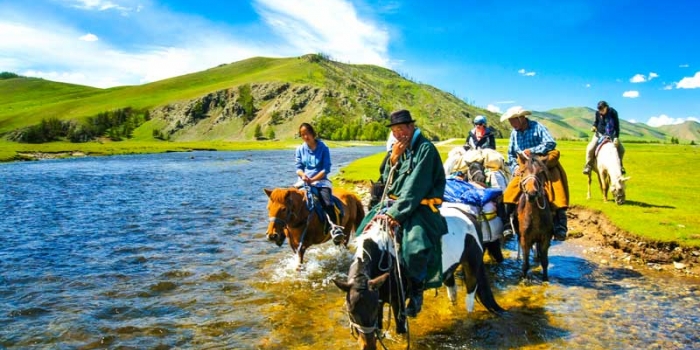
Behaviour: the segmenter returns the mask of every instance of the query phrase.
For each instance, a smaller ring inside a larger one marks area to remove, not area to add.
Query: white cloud
[[[514,100],[507,100],[505,101],[498,101],[494,103],[496,104],[513,104],[517,102]]]
[[[111,1],[95,0],[69,0],[65,2],[71,3],[70,6],[73,7],[86,10],[95,10],[99,11],[112,10],[118,10],[124,12],[132,11],[133,9],[129,7],[122,6]]]
[[[266,23],[288,43],[300,52],[307,53],[324,53],[330,55],[333,59],[345,62],[373,64],[390,68],[390,61],[387,53],[388,49],[389,35],[388,30],[360,17],[351,2],[343,0],[331,0],[319,2],[308,0],[256,0],[256,9]]]
[[[690,66],[687,64],[682,64],[678,66],[681,68],[687,68]]]
[[[663,88],[663,90],[672,90],[673,88],[673,84],[668,84],[670,85],[665,85]]]
[[[639,97],[639,92],[637,91],[632,90],[630,91],[625,91],[622,95],[623,97],[634,98],[635,98]]]
[[[629,121],[627,122],[634,124],[638,123],[639,122],[635,119],[631,119],[626,121]]]
[[[689,89],[700,88],[700,71],[697,71],[693,77],[685,77],[680,81],[676,84],[676,88],[679,89],[683,88],[684,89]]]
[[[697,117],[677,118],[673,118],[663,114],[656,117],[650,117],[647,123],[647,125],[654,127],[665,125],[675,125],[680,124],[687,121],[691,121],[700,122],[700,121]]]
[[[630,82],[635,83],[639,83],[647,81],[645,75],[639,74],[637,74],[630,78]]]
[[[654,72],[651,72],[646,76],[642,74],[637,74],[632,77],[629,81],[632,83],[641,83],[649,81],[660,76],[658,74]]]
[[[341,62],[375,64],[389,68],[399,60],[391,60],[387,54],[389,35],[386,30],[359,17],[352,5],[348,2],[339,0],[325,1],[319,4],[306,1],[257,0],[255,8],[266,21],[254,28],[254,35],[250,27],[232,27],[219,23],[212,23],[200,17],[169,12],[168,10],[150,7],[139,15],[128,18],[133,35],[141,40],[137,43],[112,40],[105,33],[98,37],[78,27],[74,18],[36,17],[33,13],[16,10],[9,16],[0,17],[0,32],[3,38],[0,42],[0,66],[4,70],[52,80],[104,88],[145,83],[203,70],[222,64],[257,56],[272,57],[288,57],[311,53],[324,53]],[[117,1],[84,0],[68,1],[70,5],[87,10],[113,9]],[[93,18],[89,11],[84,11],[83,15]]]
[[[89,33],[79,37],[79,40],[90,42],[98,41],[98,37],[95,35],[91,33]]]
[[[590,88],[591,87],[591,83],[590,85],[589,83],[585,85],[586,88]]]
[[[537,73],[533,71],[529,71],[529,72],[524,69],[520,69],[519,71],[518,69],[518,73],[523,76],[535,76],[536,74]]]
[[[494,113],[501,113],[501,108],[493,104],[487,104],[489,105],[485,108],[488,110]]]

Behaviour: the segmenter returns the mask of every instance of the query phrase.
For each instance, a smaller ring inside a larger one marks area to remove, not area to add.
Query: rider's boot
[[[583,173],[585,175],[590,175],[591,171],[592,171],[592,167],[590,163],[588,163],[584,166]]]
[[[342,226],[335,224],[339,221],[335,212],[334,213],[334,208],[331,208],[332,215],[329,213],[327,213],[328,217],[328,221],[330,226],[330,232],[333,243],[337,245],[341,244],[345,238],[345,234],[344,234]]]
[[[554,234],[553,239],[559,241],[565,241],[566,239],[568,227],[567,229],[567,223],[566,208],[560,208],[555,211],[554,220]]]
[[[421,311],[423,302],[424,283],[416,279],[411,278],[409,285],[409,291],[408,295],[409,299],[406,309],[406,315],[410,317],[416,317],[419,312]]]
[[[517,213],[515,209],[516,208],[515,204],[505,203],[504,205],[505,209],[505,213],[506,221],[504,224],[504,228],[503,235],[505,240],[509,239],[515,235],[513,234],[518,232]]]

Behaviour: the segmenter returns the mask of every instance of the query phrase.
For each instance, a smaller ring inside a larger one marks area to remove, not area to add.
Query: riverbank
[[[89,156],[103,156],[133,154],[148,154],[172,152],[211,151],[236,151],[293,149],[303,142],[297,139],[290,140],[269,140],[238,142],[218,141],[186,142],[151,141],[126,141],[114,142],[106,140],[82,143],[56,142],[37,144],[28,144],[4,141],[0,141],[0,162],[27,161]],[[323,141],[330,147],[357,147],[383,145],[383,142],[337,141]]]

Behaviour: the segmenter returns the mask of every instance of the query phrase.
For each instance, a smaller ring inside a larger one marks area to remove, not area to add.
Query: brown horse
[[[275,242],[278,246],[282,245],[285,239],[289,240],[290,246],[298,258],[298,267],[302,267],[304,254],[307,248],[313,245],[326,242],[332,237],[326,232],[324,222],[318,215],[309,211],[306,202],[306,191],[293,188],[276,188],[274,189],[263,189],[269,198],[267,207],[269,215],[269,223],[266,235],[269,240]],[[364,218],[365,214],[360,198],[356,195],[340,188],[333,188],[333,195],[339,199],[342,204],[342,216],[340,221],[345,237],[343,244],[347,245],[348,240]]]
[[[551,208],[545,190],[547,175],[547,166],[534,155],[528,158],[522,154],[518,154],[519,169],[521,169],[520,186],[522,193],[518,201],[517,211],[519,226],[519,241],[521,250],[523,254],[522,278],[526,278],[529,267],[529,257],[531,249],[534,245],[543,270],[543,281],[548,281],[548,251],[554,228]]]

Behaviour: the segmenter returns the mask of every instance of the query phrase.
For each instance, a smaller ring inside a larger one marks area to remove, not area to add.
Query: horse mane
[[[381,252],[390,252],[393,256],[397,256],[397,255],[393,246],[393,242],[390,238],[389,233],[384,231],[384,224],[374,219],[361,234],[355,238],[355,242],[356,250],[354,255],[354,259],[359,259],[364,262],[365,253],[370,253],[365,250],[365,241],[371,241],[375,243]]]
[[[290,193],[293,193],[304,194],[299,190],[295,188],[291,187],[290,188],[284,189],[280,188],[273,190],[269,197],[273,202],[280,203],[284,203]]]

